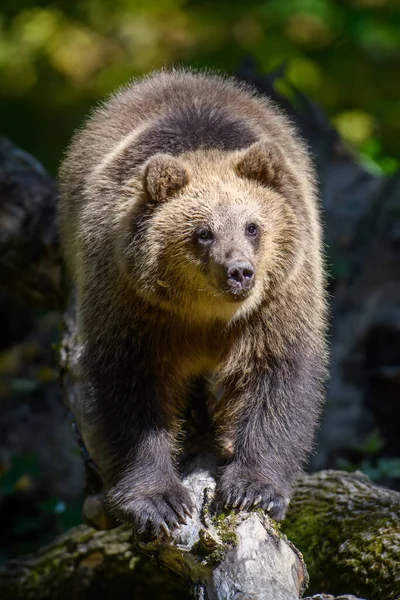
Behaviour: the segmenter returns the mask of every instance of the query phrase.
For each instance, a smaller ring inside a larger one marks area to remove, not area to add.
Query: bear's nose
[[[249,262],[245,261],[236,261],[228,266],[226,271],[228,284],[231,291],[235,293],[239,293],[250,290],[252,288],[254,281],[254,271],[252,266]]]

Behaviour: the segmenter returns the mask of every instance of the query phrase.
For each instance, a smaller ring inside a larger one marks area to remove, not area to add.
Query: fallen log
[[[373,484],[367,476],[360,472],[352,473],[327,470],[302,477],[297,487],[294,499],[282,528],[291,541],[303,552],[310,576],[309,592],[316,593],[324,589],[333,594],[342,594],[349,591],[371,600],[398,600],[400,596],[400,493]]]
[[[168,542],[135,542],[130,529],[123,526],[107,531],[98,531],[83,525],[71,530],[35,554],[8,562],[0,570],[0,593],[2,600],[95,599],[101,597],[125,598],[132,597],[189,600],[189,589],[170,573],[160,569],[160,563],[184,577],[182,581],[195,583],[197,598],[250,599],[255,600],[297,598],[305,582],[305,573],[301,555],[286,538],[261,511],[224,515],[216,519],[206,510],[212,497],[213,479],[208,468],[213,462],[212,457],[199,458],[185,481],[198,503],[199,513]],[[302,477],[282,529],[304,552],[310,573],[310,592],[323,589],[338,594],[341,600],[356,600],[355,596],[343,595],[351,591],[368,600],[398,600],[400,587],[400,494],[372,484],[367,477],[359,473],[350,474],[338,471],[324,471]],[[330,600],[335,597],[328,594],[317,594],[313,600]],[[151,561],[140,552],[153,557]]]

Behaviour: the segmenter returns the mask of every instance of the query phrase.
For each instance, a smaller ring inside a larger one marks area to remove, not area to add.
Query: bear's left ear
[[[285,158],[275,142],[262,141],[256,143],[249,147],[236,166],[236,172],[241,177],[256,181],[263,185],[273,187],[278,191],[282,191],[284,184],[285,178],[288,174],[288,171]]]
[[[166,200],[188,184],[189,180],[189,173],[185,165],[179,159],[167,154],[157,154],[148,161],[145,171],[145,187],[152,200],[156,202],[162,202]]]

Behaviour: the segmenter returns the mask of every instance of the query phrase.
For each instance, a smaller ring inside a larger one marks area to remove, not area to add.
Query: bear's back
[[[137,167],[153,155],[160,152],[177,155],[202,148],[232,151],[246,148],[264,136],[273,140],[299,164],[305,160],[302,144],[295,140],[291,126],[285,117],[265,98],[257,97],[253,90],[235,81],[212,74],[181,70],[154,73],[123,88],[93,112],[85,127],[74,138],[64,164],[63,174],[68,178],[68,171],[74,174],[75,184],[93,172],[106,176],[117,183],[132,176]]]

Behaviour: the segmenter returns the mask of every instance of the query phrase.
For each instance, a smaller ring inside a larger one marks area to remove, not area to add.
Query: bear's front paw
[[[284,518],[288,504],[290,499],[288,494],[283,492],[278,485],[273,482],[273,476],[269,479],[265,478],[261,478],[249,468],[245,468],[232,462],[232,464],[226,467],[217,485],[217,502],[228,508],[236,508],[239,510],[249,510],[255,507],[259,507],[267,511],[274,520],[280,521]]]
[[[157,538],[164,537],[170,537],[172,530],[179,528],[180,524],[186,524],[187,518],[192,515],[193,505],[189,493],[181,483],[174,483],[158,493],[141,494],[134,498],[130,497],[129,490],[111,490],[108,495],[108,500],[111,511],[118,520],[133,523],[136,533],[140,536],[148,533]]]

